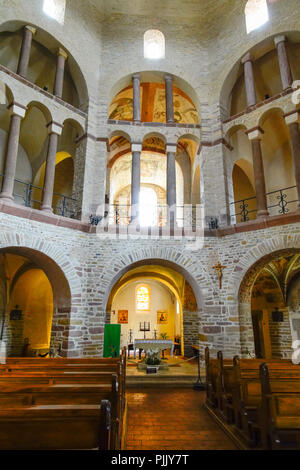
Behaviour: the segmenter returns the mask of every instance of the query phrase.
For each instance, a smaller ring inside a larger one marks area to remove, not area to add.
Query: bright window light
[[[138,310],[149,310],[150,308],[150,292],[148,287],[146,286],[142,286],[137,289],[136,297],[137,307]]]
[[[165,57],[165,40],[164,36],[162,32],[158,30],[147,30],[144,35],[144,58],[153,59],[161,59]]]
[[[65,12],[66,4],[66,0],[44,0],[43,7],[43,11],[50,17],[54,19],[58,22],[62,24],[64,24]]]
[[[142,188],[140,192],[139,206],[140,220],[140,225],[145,227],[150,226],[157,226],[157,196],[154,190],[150,188]]]
[[[176,302],[176,313],[179,314],[180,314],[180,308],[178,300]]]
[[[267,22],[269,19],[267,0],[248,0],[245,8],[246,26],[248,35],[252,31],[258,28]]]

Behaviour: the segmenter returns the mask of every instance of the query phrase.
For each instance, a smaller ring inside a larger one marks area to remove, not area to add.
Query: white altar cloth
[[[174,344],[172,340],[159,339],[136,339],[133,346],[134,348],[134,358],[136,358],[136,349],[143,349],[147,354],[147,350],[154,349],[156,349],[160,351],[167,349],[171,349],[171,356],[173,356],[174,346]]]

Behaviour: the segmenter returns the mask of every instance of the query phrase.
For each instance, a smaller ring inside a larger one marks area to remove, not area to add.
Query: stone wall
[[[239,289],[248,270],[263,257],[278,251],[300,248],[300,224],[288,225],[221,237],[206,237],[202,249],[197,248],[191,241],[181,240],[128,240],[99,239],[96,234],[88,234],[79,231],[28,220],[0,213],[0,248],[20,246],[43,252],[53,260],[63,272],[69,284],[71,293],[71,310],[54,312],[52,335],[52,344],[61,344],[62,352],[70,356],[91,355],[101,355],[107,302],[110,291],[117,280],[137,262],[153,260],[157,263],[168,263],[176,270],[180,271],[192,287],[197,303],[197,312],[192,312],[192,319],[186,316],[186,321],[194,331],[198,320],[199,324],[198,332],[201,349],[208,345],[215,351],[221,349],[228,355],[244,353],[247,347],[253,353],[254,349],[250,301],[242,295]],[[219,289],[218,278],[213,267],[219,259],[227,267],[224,271],[222,289]]]

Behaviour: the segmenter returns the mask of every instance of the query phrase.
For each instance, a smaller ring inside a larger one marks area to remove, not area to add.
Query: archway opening
[[[107,323],[121,324],[121,346],[128,348],[135,340],[144,338],[151,339],[168,339],[174,342],[176,356],[194,356],[192,346],[199,343],[198,320],[198,305],[193,290],[185,276],[171,267],[171,263],[158,262],[154,260],[147,263],[137,263],[128,268],[116,282],[110,292],[107,304]],[[148,331],[143,331],[146,323]]]
[[[51,349],[53,353],[58,353],[65,356],[68,348],[68,334],[64,336],[63,331],[68,324],[69,320],[71,298],[69,285],[63,273],[56,263],[41,252],[22,247],[10,247],[0,250],[0,339],[5,342],[8,356],[26,356],[49,355]]]
[[[300,337],[300,329],[298,319],[300,302],[298,276],[300,269],[300,250],[291,249],[272,253],[264,257],[248,270],[241,285],[239,293],[241,340],[242,352],[247,355],[270,359],[290,358],[292,353],[292,341]]]

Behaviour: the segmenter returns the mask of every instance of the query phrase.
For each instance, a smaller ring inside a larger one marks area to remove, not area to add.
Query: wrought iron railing
[[[151,226],[162,227],[168,224],[170,208],[166,205],[158,205],[156,206],[149,206],[148,208],[145,206],[140,207],[139,212],[139,219],[142,226]],[[193,228],[202,224],[204,219],[201,211],[200,206],[186,204],[188,205],[176,205],[176,222],[179,227],[189,227]],[[131,213],[132,209],[131,205],[123,204],[114,204],[107,207],[107,212],[109,220],[109,224],[124,225],[129,225],[131,218]],[[150,215],[148,224],[144,216],[145,212]]]
[[[270,192],[266,194],[267,200],[267,207],[270,215],[286,214],[297,209],[298,198],[296,186],[289,186],[291,187],[282,188],[278,190]],[[232,223],[241,222],[245,222],[256,218],[257,208],[257,203],[256,196],[253,197],[242,199],[231,203],[232,212],[231,219]],[[253,217],[250,215],[253,214]]]
[[[42,199],[43,189],[40,187],[23,181],[15,178],[14,190],[13,195],[16,203],[29,207],[37,209],[40,209],[42,203]],[[53,192],[53,200],[55,203],[53,206],[53,210],[54,214],[59,215],[65,217],[73,218],[77,218],[76,203],[77,201],[73,198],[64,195],[59,193]],[[0,175],[1,181],[4,175]],[[1,183],[2,186],[2,180]]]

